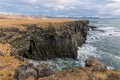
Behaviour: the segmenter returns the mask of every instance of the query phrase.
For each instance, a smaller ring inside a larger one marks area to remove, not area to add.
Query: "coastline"
[[[23,31],[26,33],[30,31],[33,31],[32,34],[35,30],[35,35],[38,29],[35,24],[37,24],[37,25],[41,23],[42,25],[52,23],[48,21],[52,21],[52,20],[43,21],[43,22],[40,20],[34,22],[33,20],[31,25],[31,21],[27,20],[30,23],[26,23],[26,20],[21,21],[21,20],[17,22],[17,20],[11,22],[11,20],[7,21],[8,22],[6,26],[7,27],[4,27],[6,29],[2,29],[1,30],[3,34],[4,35],[0,35],[4,38],[0,38],[2,43],[0,45],[0,52],[1,50],[3,54],[4,55],[0,57],[1,58],[1,66],[5,68],[3,68],[1,72],[1,79],[6,80],[14,80],[14,73],[18,66],[22,64],[29,64],[26,60],[18,55],[12,53],[14,52],[16,53],[15,49],[18,48],[18,50],[21,54],[24,50],[23,48],[21,52],[20,50],[21,46],[20,47],[16,42],[17,42],[15,39],[18,37],[18,43],[19,43],[20,40],[20,44],[22,40],[25,41],[24,38],[28,36],[29,35],[25,35],[25,37],[21,39],[19,34],[21,34],[22,33],[18,31]],[[76,80],[80,80],[81,77],[81,80],[88,80],[92,77],[93,80],[115,80],[113,79],[115,78],[111,79],[111,76],[116,78],[116,80],[119,80],[120,78],[118,77],[120,74],[120,73],[114,70],[108,70],[105,68],[107,70],[106,72],[96,71],[95,72],[90,69],[94,69],[90,67],[77,67],[70,69],[66,69],[66,70],[61,72],[57,72],[53,75],[56,77],[45,77],[38,79],[41,80],[49,80],[53,79],[54,80],[58,79],[69,80],[67,79],[71,80],[75,79]],[[61,22],[67,25],[68,28],[64,30],[66,30],[70,27],[68,25],[72,25],[72,26],[77,28],[78,30],[78,32],[76,30],[76,32],[78,35],[75,35],[75,37],[80,38],[77,36],[81,35],[81,34],[78,34],[80,31],[82,30],[78,28],[82,28],[81,25],[82,23],[86,23],[88,28],[88,22],[90,21],[75,21],[76,23],[75,25],[74,21],[68,20],[66,23],[66,20],[58,20],[58,22],[56,25],[57,20],[53,20],[53,21],[52,25],[56,24],[54,28],[59,28],[61,24]],[[5,34],[14,34],[10,36],[5,37]],[[84,39],[80,45],[81,45],[86,42],[84,41],[87,39]],[[81,40],[81,38],[77,40],[76,38],[75,41],[74,39],[75,43],[80,40]],[[1,29],[5,24],[7,23],[3,23],[1,26]],[[26,29],[25,30],[26,26],[32,29],[29,29],[31,30]],[[89,29],[87,28],[85,29],[81,29],[87,31]],[[27,80],[35,80],[31,78]],[[28,48],[31,46],[27,45],[27,49]],[[2,64],[4,62],[2,61],[6,61],[4,63],[5,65]],[[5,67],[3,66],[7,65],[9,66]],[[82,72],[84,73],[82,74],[78,74]],[[66,27],[65,25],[61,25],[65,27]],[[29,39],[25,40],[27,41],[29,41]],[[13,46],[17,44],[18,46]],[[9,72],[9,67],[11,71]],[[11,24],[11,23],[15,23],[16,24]],[[24,26],[23,29],[21,26]],[[87,34],[82,34],[83,35],[87,36],[85,35]],[[15,42],[16,43],[14,45],[13,43]],[[18,28],[18,24],[19,26],[20,28]],[[27,32],[24,31],[28,30]],[[14,42],[11,42],[13,40]],[[22,47],[26,47],[24,46],[22,46]],[[22,56],[24,56],[23,53]],[[8,70],[9,73],[7,73]],[[40,23],[38,22],[41,21]],[[10,27],[7,26],[9,25]],[[15,26],[14,28],[12,27]],[[12,45],[9,44],[11,43]],[[12,65],[15,64],[17,65]],[[75,34],[74,32],[73,34]],[[38,35],[37,37],[39,37]],[[25,43],[23,44],[25,45]],[[93,67],[95,67],[94,65]],[[109,77],[110,75],[110,79]],[[35,29],[34,28],[35,26]],[[69,30],[68,31],[69,33]],[[24,33],[23,34],[24,36]],[[65,37],[66,39],[66,36]],[[20,60],[22,61],[19,61]],[[14,63],[15,62],[17,63]],[[100,68],[101,70],[101,67]],[[102,76],[99,76],[100,75]]]

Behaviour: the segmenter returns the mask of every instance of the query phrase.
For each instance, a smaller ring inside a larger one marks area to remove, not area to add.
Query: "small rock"
[[[37,67],[38,69],[38,73],[39,77],[42,77],[49,76],[54,74],[54,70],[53,67],[48,64],[42,64]]]
[[[92,57],[89,58],[85,61],[86,65],[84,66],[89,67],[93,67],[92,70],[94,71],[105,72],[107,69],[107,67],[103,64],[99,62],[96,58]]]
[[[4,53],[0,51],[0,56],[4,56]]]
[[[110,74],[106,80],[120,80],[120,76],[115,74]]]
[[[96,64],[98,65],[94,66],[92,70],[95,71],[103,72],[107,71],[107,67],[103,64]]]
[[[21,80],[25,80],[30,77],[32,77],[30,76],[34,77],[35,80],[39,79],[38,78],[37,70],[36,70],[34,66],[30,65],[20,65],[17,69],[15,73],[14,78]]]
[[[85,66],[88,67],[92,67],[96,66],[99,62],[96,58],[92,57],[88,58],[85,62]]]

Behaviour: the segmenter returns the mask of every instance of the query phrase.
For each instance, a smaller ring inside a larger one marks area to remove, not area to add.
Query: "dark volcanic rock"
[[[49,76],[54,74],[54,71],[53,67],[47,64],[42,64],[38,66],[37,65],[38,72],[38,76],[41,77]]]
[[[47,64],[42,64],[36,67],[31,64],[28,65],[20,65],[17,69],[14,75],[14,77],[15,79],[24,80],[28,79],[30,77],[34,77],[35,80],[38,80],[38,78],[43,77],[47,77],[53,75],[54,71],[54,69],[52,68],[53,67]]]
[[[14,78],[20,80],[25,80],[30,77],[33,76],[35,79],[36,80],[38,79],[38,75],[37,71],[34,66],[30,65],[20,65],[17,69],[15,73]]]
[[[22,31],[16,28],[7,28],[0,29],[1,32],[7,33],[7,35],[1,38],[4,40],[0,40],[9,43],[16,49],[15,53],[13,53],[16,57],[16,54],[18,54],[23,57],[35,59],[42,59],[42,60],[58,58],[72,58],[76,59],[77,55],[77,50],[79,45],[80,46],[84,43],[85,43],[86,38],[88,30],[89,30],[89,25],[88,27],[89,21],[85,20],[87,21],[82,20],[84,21],[74,21],[58,23],[46,23],[46,25],[34,24],[29,25],[25,24],[23,25],[26,29]],[[24,48],[23,51],[20,51],[21,48]],[[25,48],[26,50],[26,51],[24,50]]]
[[[93,26],[89,26],[91,30],[92,28],[93,32],[97,27]]]
[[[48,64],[41,64],[38,66],[33,66],[32,64],[24,65],[19,66],[16,71],[14,77],[18,80],[28,80],[26,79],[35,80],[120,80],[120,72],[119,72],[115,70],[110,70],[105,67],[102,66],[101,68],[101,64],[102,65],[97,59],[93,58],[89,59],[92,64],[92,66],[90,67],[81,67],[83,66],[79,67],[69,68],[62,71],[55,71],[52,66],[51,66]],[[93,68],[97,66],[100,66],[96,68],[94,72]],[[31,79],[31,77],[33,78],[34,76],[34,79]],[[95,62],[94,64],[92,63]]]
[[[85,42],[88,29],[88,23],[85,23],[77,21],[75,22],[73,22],[60,24],[61,27],[59,28],[55,28],[51,26],[53,25],[49,25],[47,29],[42,29],[37,32],[33,33],[33,36],[31,37],[29,51],[28,50],[29,55],[28,57],[35,59],[53,59],[58,57],[60,58],[64,57],[65,58],[72,58],[76,59],[77,55],[77,47],[82,45]]]

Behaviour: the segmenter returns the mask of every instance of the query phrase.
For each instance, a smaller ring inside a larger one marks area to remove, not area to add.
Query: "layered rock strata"
[[[24,29],[25,30],[21,30],[17,28],[1,28],[0,31],[1,34],[0,35],[1,42],[9,43],[15,48],[15,52],[11,54],[14,55],[18,57],[20,56],[33,59],[42,59],[42,60],[58,58],[72,58],[76,59],[77,55],[77,47],[83,45],[81,44],[85,43],[86,38],[89,27],[88,28],[89,21],[85,20],[87,21],[82,20],[84,21],[73,21],[57,23],[45,23],[45,25],[37,24],[29,24],[31,25],[26,24],[22,24],[22,25]]]

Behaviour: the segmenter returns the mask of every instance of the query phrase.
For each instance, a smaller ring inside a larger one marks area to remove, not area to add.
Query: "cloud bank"
[[[25,14],[38,14],[52,16],[93,16],[110,17],[120,17],[120,0],[10,0],[12,1],[8,0],[0,0],[0,12],[11,12]]]

